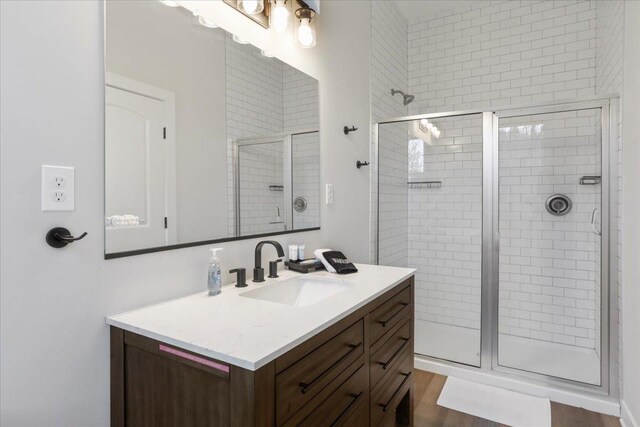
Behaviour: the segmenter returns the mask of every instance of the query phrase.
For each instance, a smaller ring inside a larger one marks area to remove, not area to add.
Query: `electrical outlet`
[[[74,168],[70,167],[66,167],[43,165],[42,168],[41,211],[74,211]]]
[[[59,202],[59,203],[67,201],[66,200],[66,193],[63,191],[59,190],[54,192],[53,198],[55,202]]]
[[[54,179],[55,186],[58,188],[63,188],[66,184],[66,180],[64,176],[55,176]]]

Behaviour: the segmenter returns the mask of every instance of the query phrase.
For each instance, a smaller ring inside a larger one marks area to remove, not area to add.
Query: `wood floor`
[[[442,426],[453,427],[501,427],[504,425],[470,415],[445,408],[437,405],[437,400],[446,380],[445,376],[419,370],[415,370],[415,414],[414,419],[415,427],[438,427]],[[552,427],[620,427],[619,421],[616,417],[604,415],[583,409],[551,402]]]

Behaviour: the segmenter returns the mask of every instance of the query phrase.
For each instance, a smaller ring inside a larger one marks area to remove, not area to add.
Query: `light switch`
[[[42,170],[41,211],[74,211],[74,167],[67,167],[43,165]]]
[[[333,184],[326,184],[326,204],[328,205],[333,204],[334,200],[334,193]]]

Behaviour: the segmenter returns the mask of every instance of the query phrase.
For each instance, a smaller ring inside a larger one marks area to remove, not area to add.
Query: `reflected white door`
[[[164,102],[155,99],[107,86],[106,91],[105,135],[105,180],[106,184],[105,207],[107,220],[106,235],[106,252],[111,253],[144,248],[167,245],[167,235],[165,227],[165,203],[166,199],[165,166],[165,148],[163,136],[164,120]],[[108,219],[123,215],[132,215],[139,218],[139,224],[113,226]]]

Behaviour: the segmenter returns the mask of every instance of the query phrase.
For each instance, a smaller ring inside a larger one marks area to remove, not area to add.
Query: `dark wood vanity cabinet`
[[[113,327],[111,332],[111,426],[382,426],[413,425],[413,276],[386,293],[256,371],[251,371],[218,361],[151,339]]]

